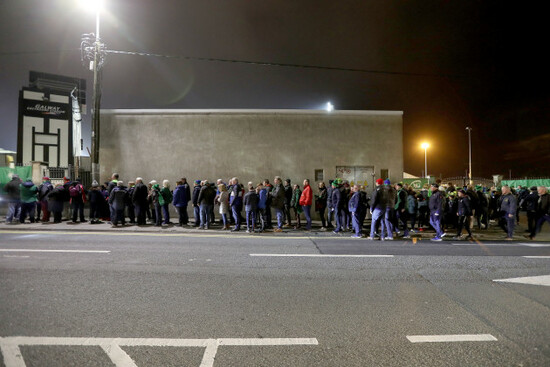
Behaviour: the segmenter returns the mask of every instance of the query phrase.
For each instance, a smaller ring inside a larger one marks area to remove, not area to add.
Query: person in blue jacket
[[[179,217],[179,226],[187,225],[189,220],[187,211],[187,207],[190,200],[190,189],[185,177],[176,182],[176,187],[174,190],[172,203],[176,209],[178,213]]]
[[[257,185],[256,191],[259,198],[257,206],[260,225],[259,232],[263,232],[266,228],[267,217],[266,212],[266,203],[268,195],[267,189],[261,183]]]
[[[198,201],[199,196],[201,188],[201,180],[197,180],[195,181],[194,182],[194,187],[192,195],[192,203],[193,205],[195,222],[194,227],[199,227],[200,225],[200,209]]]
[[[348,208],[352,219],[352,223],[353,229],[355,233],[350,237],[355,238],[362,238],[362,226],[361,219],[363,214],[364,206],[361,200],[361,195],[358,184],[351,187],[352,196],[348,203]]]

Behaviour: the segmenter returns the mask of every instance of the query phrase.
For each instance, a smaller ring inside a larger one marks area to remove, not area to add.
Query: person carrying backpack
[[[75,182],[73,182],[69,189],[70,201],[72,209],[72,222],[73,224],[77,223],[77,216],[81,217],[80,218],[80,223],[84,223],[88,221],[86,221],[84,215],[84,204],[86,201],[86,197],[87,193],[81,183],[81,179],[77,178]]]

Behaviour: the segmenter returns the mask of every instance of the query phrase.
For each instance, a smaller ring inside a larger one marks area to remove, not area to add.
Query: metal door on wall
[[[352,185],[356,184],[366,186],[364,187],[371,190],[374,186],[374,166],[336,166],[336,178],[340,178],[348,181]]]

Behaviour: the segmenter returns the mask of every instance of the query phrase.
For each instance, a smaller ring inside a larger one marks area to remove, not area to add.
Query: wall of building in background
[[[101,110],[100,152],[100,172],[102,181],[108,180],[113,172],[118,172],[122,180],[126,182],[140,176],[147,181],[169,179],[173,186],[179,177],[187,177],[188,181],[199,179],[215,180],[220,177],[225,181],[234,176],[239,177],[241,183],[252,181],[256,183],[265,178],[271,179],[277,175],[300,184],[308,177],[312,182],[340,177],[368,186],[367,191],[372,189],[374,179],[387,174],[392,181],[400,180],[403,175],[403,113],[398,111],[334,111],[330,113],[318,110]]]

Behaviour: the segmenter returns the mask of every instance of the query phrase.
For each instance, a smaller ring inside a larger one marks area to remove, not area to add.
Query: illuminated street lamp
[[[430,146],[429,143],[425,142],[421,144],[421,148],[423,148],[425,152],[425,173],[424,177],[426,178],[428,177],[427,170],[427,150],[429,147]]]
[[[92,142],[91,161],[92,167],[92,180],[99,181],[99,151],[100,123],[101,77],[101,68],[104,62],[105,52],[105,44],[102,43],[100,37],[100,14],[103,7],[103,0],[79,0],[84,8],[95,11],[96,17],[96,30],[95,34],[85,34],[82,36],[81,49],[81,56],[82,62],[89,61],[90,70],[93,70],[93,105],[91,138]]]
[[[334,109],[334,107],[332,103],[331,102],[327,102],[326,106],[325,108],[327,112],[332,112]]]

